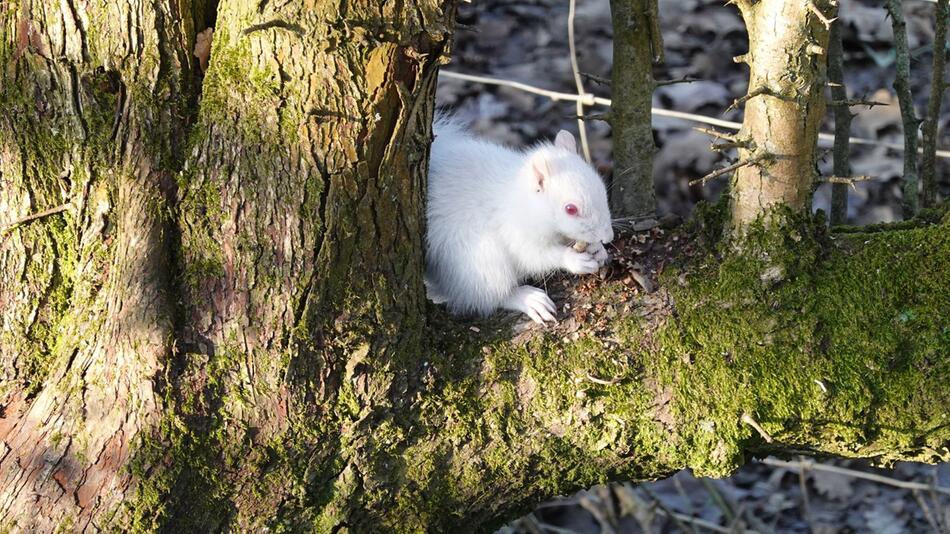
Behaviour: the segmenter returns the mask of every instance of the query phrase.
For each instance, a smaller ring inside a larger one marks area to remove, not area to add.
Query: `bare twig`
[[[716,506],[720,509],[728,522],[733,522],[736,516],[735,511],[731,505],[723,496],[715,485],[710,479],[703,477],[699,478],[699,480],[704,487]]]
[[[747,413],[743,413],[741,417],[741,421],[747,424],[757,431],[762,438],[768,443],[773,443],[773,438]]]
[[[933,529],[934,532],[940,532],[942,531],[938,523],[937,523],[929,506],[923,498],[919,489],[912,490],[912,494],[921,509],[926,520]]]
[[[862,106],[866,106],[870,109],[876,106],[888,106],[888,103],[859,99],[846,99],[842,100],[833,100],[828,102],[828,106],[837,107],[842,106],[846,107]]]
[[[610,79],[597,75],[591,73],[581,72],[581,76],[588,81],[598,84],[603,86],[610,87]]]
[[[835,174],[842,176],[850,175],[850,147],[848,141],[850,134],[852,115],[848,105],[846,88],[843,84],[843,51],[841,29],[841,22],[832,25],[829,38],[828,74],[832,97],[836,102],[831,103],[834,109],[834,122],[833,169]],[[834,184],[832,188],[832,193],[830,214],[831,224],[836,225],[844,224],[847,220],[847,203],[848,193],[847,184]]]
[[[19,226],[34,220],[66,211],[71,206],[71,201],[58,206],[33,214],[20,218],[10,223],[0,231],[0,235],[12,230]]]
[[[752,145],[751,141],[744,140],[742,141],[729,141],[721,143],[712,143],[710,146],[711,150],[721,152],[734,149],[740,148],[749,149]]]
[[[901,0],[886,0],[885,7],[891,18],[892,22],[896,60],[896,72],[894,86],[897,93],[903,124],[905,150],[904,157],[902,206],[904,219],[909,219],[916,214],[918,207],[917,134],[919,123],[914,108],[910,83],[910,59],[907,40],[906,24]]]
[[[658,80],[654,81],[654,87],[658,87],[676,84],[685,83],[692,83],[700,80],[696,78],[688,77],[684,77],[680,78],[667,80]]]
[[[575,0],[570,0],[569,4],[568,23],[568,41],[570,52],[570,60],[576,86],[579,95],[586,94],[581,77],[576,51],[574,25],[575,11]],[[587,162],[591,162],[591,157],[587,138],[586,125],[583,119],[584,113],[584,105],[579,99],[576,103],[579,133],[583,156]]]
[[[588,93],[580,95],[547,90],[519,82],[489,77],[465,74],[442,70],[439,74],[444,77],[491,85],[509,87],[549,98],[554,101],[580,101],[589,106],[595,105],[610,106],[611,100]],[[741,128],[741,123],[695,114],[653,107],[650,111],[653,115],[715,126],[737,131]],[[904,145],[863,138],[849,137],[849,144],[856,145],[879,146],[898,151],[904,151]],[[819,140],[828,143],[834,141],[834,135],[827,133],[819,133]],[[935,155],[942,159],[950,159],[950,150],[938,150]]]
[[[695,185],[699,183],[704,186],[708,181],[746,166],[756,164],[764,159],[764,155],[760,154],[751,158],[740,161],[736,163],[712,172],[700,178],[690,181],[689,185]]]
[[[884,476],[831,465],[820,464],[808,459],[795,462],[784,461],[772,458],[767,458],[761,461],[767,465],[799,470],[806,469],[829,472],[860,479],[868,480],[892,486],[911,490],[915,489],[922,490],[932,490],[938,493],[950,495],[950,487],[932,486],[924,483],[909,481],[903,481]]]
[[[870,181],[874,179],[874,177],[867,175],[860,175],[858,176],[832,176],[819,178],[819,181],[827,183],[849,185],[853,187],[856,182],[866,181]]]
[[[762,86],[755,89],[749,92],[745,95],[739,98],[734,100],[732,104],[728,107],[726,111],[731,111],[737,108],[749,100],[758,96],[765,95],[771,95],[772,91],[766,86]]]
[[[802,507],[803,515],[809,528],[809,531],[814,532],[814,528],[810,506],[807,486],[806,473],[806,467],[802,467],[798,473],[799,482],[802,500]]]
[[[693,130],[718,138],[727,140],[729,142],[738,144],[742,142],[735,135],[710,129],[699,127],[694,127]]]
[[[922,154],[921,162],[922,202],[923,207],[931,207],[936,204],[937,196],[936,167],[935,158],[939,124],[940,110],[943,98],[943,93],[947,86],[943,80],[947,58],[946,53],[947,27],[950,16],[950,2],[946,0],[939,0],[935,8],[935,35],[933,49],[932,76],[931,89],[923,125]]]
[[[587,380],[597,384],[604,385],[612,385],[617,384],[621,380],[618,378],[607,380],[598,378],[588,373],[586,376]]]

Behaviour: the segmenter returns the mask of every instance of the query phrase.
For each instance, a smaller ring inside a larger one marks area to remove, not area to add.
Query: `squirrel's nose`
[[[606,231],[602,235],[602,243],[608,243],[612,241],[614,236],[614,233],[612,227],[608,227]]]

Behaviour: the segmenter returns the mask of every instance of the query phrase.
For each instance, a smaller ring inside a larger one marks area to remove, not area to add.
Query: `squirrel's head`
[[[569,132],[562,130],[557,135],[553,145],[545,145],[535,149],[528,157],[529,172],[534,190],[550,211],[558,231],[566,240],[593,243],[608,243],[614,238],[606,190],[602,180],[595,170],[578,155],[575,139]]]

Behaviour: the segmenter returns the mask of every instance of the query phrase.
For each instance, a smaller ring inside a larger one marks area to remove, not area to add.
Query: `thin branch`
[[[693,534],[698,534],[692,523],[683,521],[679,516],[680,515],[671,511],[653,491],[649,489],[648,485],[643,485],[639,488],[644,491],[649,498],[652,499],[657,508],[663,513],[672,519],[679,529],[684,532],[690,532]]]
[[[823,177],[819,179],[820,182],[836,184],[852,185],[857,182],[874,180],[874,177],[867,175],[860,175],[858,176],[835,176]]]
[[[608,111],[604,113],[597,113],[587,114],[583,116],[575,115],[567,115],[567,118],[576,119],[584,121],[601,121],[609,123],[611,122],[612,116]]]
[[[736,109],[741,105],[751,99],[761,95],[771,95],[772,91],[766,86],[761,86],[743,96],[739,98],[734,100],[732,104],[727,108],[726,112]]]
[[[926,520],[933,529],[934,532],[941,532],[940,526],[935,519],[930,508],[924,500],[919,489],[912,490],[912,494],[921,509]]]
[[[603,86],[610,87],[610,79],[597,75],[591,73],[581,72],[581,76],[588,81],[598,84]]]
[[[589,106],[595,105],[610,106],[611,100],[588,93],[580,95],[547,90],[519,82],[489,77],[472,75],[440,70],[440,75],[449,78],[462,80],[489,85],[509,87],[533,94],[543,96],[555,101],[580,101]],[[695,114],[653,107],[650,111],[653,115],[709,125],[739,131],[742,125],[736,122]],[[849,143],[853,145],[879,146],[898,151],[904,151],[904,145],[863,138],[849,137]],[[827,133],[819,133],[819,140],[828,143],[833,142],[835,135]],[[937,150],[936,156],[943,159],[950,159],[950,150]]]
[[[809,527],[809,532],[814,532],[814,528],[812,518],[811,507],[810,507],[806,476],[807,467],[803,467],[798,471],[800,489],[802,500],[802,507],[803,515]]]
[[[918,207],[917,133],[919,123],[914,108],[910,83],[910,59],[907,39],[906,24],[901,0],[886,0],[885,7],[891,18],[893,30],[896,61],[896,72],[894,86],[897,93],[902,118],[905,147],[903,177],[903,192],[902,205],[904,218],[909,219],[916,214]]]
[[[838,102],[832,102],[834,119],[833,172],[838,176],[846,176],[851,173],[850,158],[850,146],[848,142],[853,116],[847,104],[847,89],[844,84],[844,58],[842,38],[842,25],[839,19],[831,28],[829,38],[829,53],[827,69],[831,98]],[[841,225],[847,223],[848,203],[848,184],[835,184],[831,186],[830,221],[832,225]],[[819,386],[825,391],[824,385],[819,382]],[[851,187],[856,189],[852,181]]]
[[[686,76],[681,78],[666,80],[658,80],[654,81],[654,87],[668,86],[669,85],[684,83],[692,83],[701,80],[699,79]]]
[[[58,206],[33,214],[20,218],[10,223],[0,231],[1,235],[25,223],[48,216],[60,213],[67,210],[70,206],[72,202],[68,202]]]
[[[866,106],[870,109],[876,106],[888,106],[888,103],[870,100],[858,99],[845,99],[843,100],[832,100],[828,102],[828,106],[837,107],[842,106],[847,107],[862,106]]]
[[[723,513],[727,521],[731,522],[736,518],[736,514],[731,503],[728,502],[719,491],[711,480],[705,477],[700,477],[699,480],[710,496],[715,504]]]
[[[931,91],[923,124],[922,155],[921,161],[922,201],[923,207],[931,207],[935,205],[937,198],[936,164],[935,158],[939,124],[940,110],[943,98],[943,92],[947,87],[943,80],[947,60],[946,49],[948,17],[950,19],[950,2],[946,0],[940,0],[935,7],[935,35],[933,49],[932,76]]]
[[[717,143],[712,143],[709,148],[714,151],[721,152],[741,148],[748,149],[751,145],[751,141],[727,141],[729,142]]]
[[[743,413],[741,417],[741,421],[747,424],[757,431],[762,438],[768,443],[773,443],[773,438],[747,413]]]
[[[575,0],[570,0],[569,4],[568,25],[568,41],[570,52],[570,60],[574,78],[579,96],[586,94],[581,77],[577,57],[575,41],[574,23],[575,15]],[[587,138],[586,125],[583,119],[584,113],[584,105],[579,99],[576,103],[579,133],[583,156],[588,163],[591,162],[591,157]]]
[[[693,130],[721,139],[724,139],[732,143],[740,143],[741,141],[735,135],[717,131],[715,130],[699,127],[694,127]]]
[[[712,172],[702,177],[689,182],[690,186],[700,183],[701,185],[705,186],[707,182],[715,178],[734,171],[743,167],[756,164],[764,159],[763,153],[758,155],[748,159],[742,160],[736,163]]]
[[[903,481],[884,476],[831,465],[817,463],[812,460],[803,460],[796,462],[789,462],[771,458],[767,458],[761,461],[767,465],[799,470],[806,469],[829,472],[860,479],[868,480],[892,486],[910,490],[930,490],[950,496],[950,487],[937,486],[913,481]]]

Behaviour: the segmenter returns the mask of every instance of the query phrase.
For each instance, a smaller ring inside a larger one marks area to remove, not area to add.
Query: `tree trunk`
[[[422,254],[424,181],[436,68],[447,52],[454,9],[435,2],[418,2],[390,10],[334,4],[298,8],[236,0],[208,6],[202,2],[39,3],[3,6],[3,116],[0,202],[4,232],[0,271],[3,330],[0,346],[4,382],[0,428],[0,524],[28,531],[111,526],[212,528],[294,516],[299,491],[323,487],[347,465],[359,464],[366,433],[403,403],[410,376],[392,363],[420,353],[423,328]],[[216,24],[211,66],[202,83],[193,51],[196,34],[214,19]],[[364,491],[355,487],[325,496],[324,504],[357,501]],[[277,453],[282,467],[302,469],[296,477],[266,478]],[[65,211],[5,228],[26,215],[67,203]]]
[[[35,533],[62,530],[221,531],[402,531],[482,529],[541,499],[612,478],[653,478],[688,465],[705,474],[726,474],[748,454],[800,450],[893,459],[947,460],[948,346],[941,313],[950,306],[950,293],[941,275],[950,269],[950,219],[919,228],[826,240],[809,220],[792,218],[798,240],[763,232],[756,242],[776,253],[704,257],[652,295],[631,297],[622,282],[604,282],[605,302],[592,308],[590,319],[512,338],[507,322],[468,323],[424,306],[422,280],[422,208],[436,69],[448,52],[454,6],[422,1],[383,11],[341,3],[301,7],[235,0],[212,3],[122,3],[63,3],[57,8],[31,1],[3,12],[2,71],[0,145],[0,273],[2,404],[0,415],[0,530]],[[197,32],[213,22],[216,29],[208,72],[191,53]],[[709,218],[696,235],[718,234],[722,225]],[[741,420],[757,419],[771,442]],[[20,220],[65,204],[46,216]]]
[[[610,191],[611,210],[614,217],[651,217],[655,215],[655,190],[653,174],[653,155],[655,150],[651,118],[652,96],[655,84],[652,72],[653,60],[662,56],[662,42],[659,35],[656,0],[611,0],[611,15],[613,30],[613,64],[611,72],[611,88],[612,102],[610,116],[612,134],[614,169]]]
[[[811,0],[804,2],[786,2],[782,0],[737,0],[749,34],[749,53],[736,59],[748,64],[751,70],[747,95],[740,100],[745,102],[745,114],[742,128],[738,136],[746,145],[739,150],[740,161],[745,163],[734,175],[731,189],[733,226],[741,228],[750,224],[771,207],[784,205],[796,212],[810,208],[812,185],[817,181],[816,152],[818,129],[825,112],[825,54],[828,48],[829,31],[825,21],[834,18],[832,2],[825,0]]]
[[[105,527],[104,518],[132,495],[134,483],[126,470],[135,438],[155,427],[167,405],[155,377],[163,375],[174,341],[174,298],[169,260],[172,234],[168,211],[174,194],[174,165],[184,147],[178,133],[187,127],[195,96],[192,60],[187,53],[197,21],[174,2],[88,3],[26,1],[1,7],[0,114],[0,227],[0,307],[3,311],[0,362],[3,375],[0,462],[0,523],[27,531],[49,531],[58,526]],[[65,210],[9,229],[6,225],[22,217],[66,204]]]

